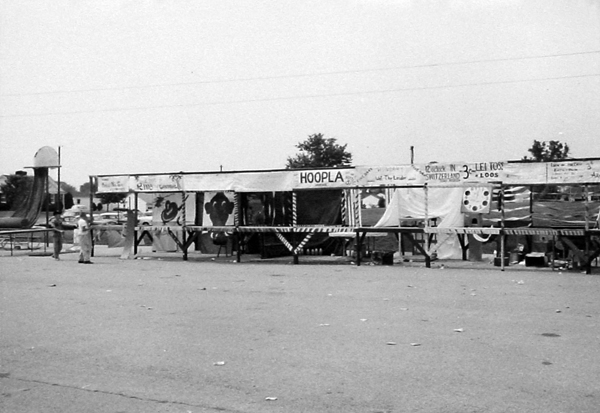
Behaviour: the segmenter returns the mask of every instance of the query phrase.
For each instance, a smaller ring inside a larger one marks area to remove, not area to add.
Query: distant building
[[[385,205],[385,199],[383,194],[378,194],[377,196],[375,195],[369,195],[363,198],[362,201],[362,207],[365,208],[377,208],[381,206],[383,201],[383,205]]]

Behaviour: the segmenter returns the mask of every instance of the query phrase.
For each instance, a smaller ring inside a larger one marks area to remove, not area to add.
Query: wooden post
[[[554,260],[555,262],[555,249],[556,237],[553,233],[552,238],[552,243],[551,262],[551,270],[554,271],[555,267]]]
[[[93,176],[89,176],[90,189],[89,200],[89,213],[90,221],[89,219],[90,231],[91,242],[92,246],[91,251],[91,255],[93,258],[94,254],[94,233],[92,227],[94,219],[93,214],[92,208],[94,193],[95,195],[94,184],[94,178]]]
[[[182,236],[182,243],[184,251],[183,252],[183,260],[186,261],[188,260],[188,253],[186,245],[186,229],[187,231],[186,224],[186,193],[184,190],[182,193],[182,209],[183,213]]]
[[[234,237],[236,245],[236,262],[239,263],[241,262],[241,238],[242,234],[239,231],[237,227],[236,227],[234,235]]]
[[[501,256],[500,258],[501,262],[501,271],[505,271],[505,234],[504,230],[505,226],[505,216],[504,193],[504,187],[502,184],[499,192],[501,207],[501,228],[500,232],[501,252],[500,250]]]
[[[585,191],[585,249],[585,258],[587,262],[585,263],[586,269],[586,274],[591,274],[591,259],[589,258],[590,254],[590,244],[589,221],[589,204],[588,197],[589,199],[588,185],[586,184],[584,185]]]
[[[425,200],[424,204],[425,208],[424,215],[425,221],[424,225],[425,231],[425,248],[426,254],[425,258],[426,262],[426,266],[428,269],[430,265],[429,254],[429,235],[427,231],[429,227],[429,223],[428,200],[428,188],[427,184],[424,184],[424,194]]]
[[[241,193],[234,192],[234,231],[232,244],[236,247],[236,262],[239,263],[241,262],[241,235],[239,231],[239,226],[244,223],[243,214],[244,208],[242,204]]]
[[[45,189],[44,204],[46,212],[46,228],[50,227],[49,226],[49,201],[48,203],[49,197],[49,168],[47,168],[45,183]],[[45,245],[48,246],[49,242],[48,234],[47,231],[44,235]]]
[[[56,203],[56,210],[59,211],[62,215],[63,211],[63,207],[61,197],[61,148],[62,147],[58,146],[58,165],[57,172],[58,184],[57,195],[58,199]]]
[[[398,228],[402,227],[401,211],[400,192],[400,188],[395,188],[394,192],[396,199],[395,205],[397,210],[398,216]],[[400,253],[402,257],[402,259],[404,259],[404,255],[403,238],[402,232],[398,232],[398,248]],[[389,201],[392,201],[390,200],[392,199],[388,200],[388,204],[389,206]]]
[[[133,229],[134,233],[134,252],[134,256],[138,254],[138,249],[137,228],[136,230],[139,221],[138,218],[138,194],[136,191],[134,194],[134,198],[135,218],[135,225]]]
[[[356,252],[356,265],[360,267],[361,261],[361,256],[362,240],[360,232],[357,228],[356,231],[356,240],[355,244]]]
[[[298,263],[299,265],[299,253],[297,250],[298,246],[297,243],[297,239],[296,235],[295,228],[291,228],[291,240],[292,238],[291,244],[294,249],[292,252],[293,256],[293,264],[297,265]]]

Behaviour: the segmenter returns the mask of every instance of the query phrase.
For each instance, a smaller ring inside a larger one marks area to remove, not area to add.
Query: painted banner
[[[198,192],[211,191],[263,192],[273,192],[290,191],[293,189],[294,177],[291,171],[276,171],[266,172],[258,171],[256,172],[222,173],[190,174],[183,175],[184,186],[186,191],[194,191]]]
[[[503,161],[436,163],[389,166],[358,166],[354,168],[341,168],[306,170],[250,171],[240,172],[138,175],[124,176],[97,176],[98,193],[155,192],[174,192],[179,191],[194,192],[217,191],[256,192],[280,192],[307,189],[333,189],[380,186],[387,187],[400,187],[421,186],[425,184],[447,186],[469,184],[503,183],[508,185],[539,184],[567,184],[600,183],[600,160],[573,160],[558,162],[509,162]]]
[[[355,174],[355,169],[345,168],[338,169],[316,170],[295,170],[291,171],[294,177],[293,188],[296,189],[332,188],[345,188],[353,186],[356,181]]]
[[[125,193],[129,192],[129,176],[99,176],[97,179],[97,193]]]
[[[156,196],[153,202],[153,212],[152,225],[157,226],[183,226],[184,214],[183,208],[185,198],[185,225],[194,225],[196,212],[195,198],[195,194],[186,194],[184,198],[181,193],[165,193]]]
[[[204,196],[203,215],[203,226],[223,226],[234,225],[234,215],[235,211],[234,206],[234,194],[231,192],[205,192]]]
[[[419,186],[425,184],[470,183],[478,183],[497,182],[503,180],[505,162],[490,162],[464,163],[437,163],[391,166],[365,166],[356,168],[356,179],[353,185],[360,186]]]
[[[427,164],[421,167],[420,172],[425,176],[427,183],[481,183],[502,181],[504,174],[504,168],[505,162],[478,162],[476,163],[451,163],[447,164],[437,163],[433,163]]]
[[[134,189],[137,192],[166,192],[183,191],[182,176],[181,174],[166,174],[162,175],[132,175],[130,181],[130,187]]]
[[[412,165],[400,165],[398,166],[364,166],[356,168],[355,179],[351,186],[371,187],[374,186],[405,186],[422,185],[425,181],[425,176],[416,168]]]
[[[504,182],[508,184],[569,184],[600,183],[600,160],[574,160],[572,161],[550,162],[523,162],[507,163],[505,170],[506,170]]]
[[[600,182],[600,161],[578,161],[556,162],[551,162],[547,163],[548,175],[548,183],[567,183],[578,182],[593,183]]]

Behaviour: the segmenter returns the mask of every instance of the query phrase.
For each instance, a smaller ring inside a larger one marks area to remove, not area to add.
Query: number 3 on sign
[[[463,179],[466,180],[468,179],[470,175],[470,171],[468,165],[463,165],[465,175],[464,175]]]

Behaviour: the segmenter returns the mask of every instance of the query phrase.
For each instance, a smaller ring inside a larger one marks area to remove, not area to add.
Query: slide
[[[23,229],[27,229],[33,227],[38,219],[42,206],[44,198],[46,181],[48,176],[48,168],[44,167],[34,168],[33,184],[30,193],[23,196],[17,201],[17,205],[13,206],[12,214],[0,218],[0,228]]]

